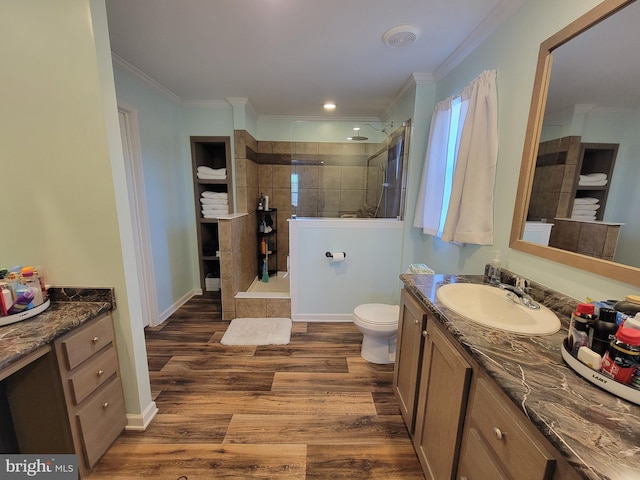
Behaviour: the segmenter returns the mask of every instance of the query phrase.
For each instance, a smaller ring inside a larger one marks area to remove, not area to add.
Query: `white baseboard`
[[[184,295],[168,308],[164,311],[159,314],[159,316],[157,325],[159,325],[167,319],[188,301],[192,298],[197,295],[202,295],[202,289],[194,289]]]
[[[353,314],[292,314],[292,320],[298,322],[343,322],[353,322]]]
[[[127,414],[127,424],[124,430],[135,431],[144,431],[148,426],[157,413],[158,409],[154,401],[151,401],[144,410],[141,414]]]

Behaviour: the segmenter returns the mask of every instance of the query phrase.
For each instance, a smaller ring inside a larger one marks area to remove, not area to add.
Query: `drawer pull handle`
[[[501,430],[497,427],[493,427],[493,431],[494,437],[498,440],[502,440],[504,435]]]
[[[418,319],[414,319],[414,325],[418,325],[419,324],[419,320]]]
[[[426,338],[428,335],[428,334],[427,330],[423,330],[422,332],[422,336]]]
[[[99,339],[100,338],[96,336],[94,337],[93,337],[91,341],[92,341],[93,344],[97,343]]]
[[[104,402],[106,403],[103,403],[102,407],[104,408],[102,409],[106,409],[109,405],[109,402]]]
[[[102,370],[100,370],[97,372],[97,376],[100,377],[104,374],[104,370],[100,369]]]

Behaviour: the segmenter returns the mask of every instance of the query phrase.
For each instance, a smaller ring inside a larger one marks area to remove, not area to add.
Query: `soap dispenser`
[[[501,283],[501,268],[500,253],[497,249],[494,252],[494,257],[489,266],[488,271],[488,275],[489,283],[493,285],[497,285]]]

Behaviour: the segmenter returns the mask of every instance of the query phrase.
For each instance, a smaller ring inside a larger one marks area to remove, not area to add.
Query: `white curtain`
[[[445,184],[447,150],[452,111],[452,99],[451,97],[437,104],[432,115],[428,146],[414,219],[414,226],[423,229],[423,233],[436,236],[440,233],[440,222]]]
[[[442,144],[447,145],[449,132],[443,128],[445,115],[439,111],[446,108],[443,104],[449,104],[449,119],[451,114],[451,102],[447,100],[437,105],[432,122],[428,149],[414,222],[414,226],[422,228],[424,233],[434,235],[442,228],[441,237],[443,241],[489,245],[493,243],[493,195],[498,144],[497,113],[496,70],[484,72],[461,92],[460,127],[456,139],[455,165],[450,199],[445,224],[436,226],[434,218],[441,219],[443,202],[443,189],[439,185],[444,182],[440,170],[446,166],[446,150],[442,150]]]

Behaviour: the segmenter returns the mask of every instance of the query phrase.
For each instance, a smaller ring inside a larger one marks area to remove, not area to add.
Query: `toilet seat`
[[[382,329],[386,327],[393,327],[397,328],[399,316],[399,306],[385,304],[373,303],[371,304],[365,304],[357,306],[354,310],[355,321],[369,327]]]

